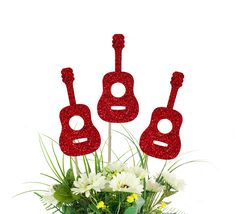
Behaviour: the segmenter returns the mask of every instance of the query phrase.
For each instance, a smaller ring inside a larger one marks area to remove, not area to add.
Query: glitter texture
[[[121,65],[122,59],[122,50],[124,47],[124,36],[121,34],[115,34],[113,37],[113,47],[115,50],[115,72],[110,72],[105,75],[103,79],[103,92],[101,97],[98,103],[97,110],[100,117],[102,119],[105,121],[115,123],[121,123],[128,122],[133,120],[137,117],[139,110],[139,106],[136,98],[133,91],[134,84],[134,80],[131,74],[122,71]],[[120,83],[124,85],[126,89],[125,94],[121,97],[116,97],[112,95],[111,90],[112,85],[116,83]],[[119,110],[115,110],[111,108],[114,106],[123,107],[125,109]]]
[[[64,68],[62,71],[62,77],[63,81],[66,85],[70,103],[70,105],[62,109],[60,113],[60,117],[62,128],[61,134],[59,140],[59,144],[61,149],[63,153],[69,156],[79,156],[88,154],[93,152],[97,150],[100,146],[101,141],[100,134],[94,126],[91,119],[91,114],[89,109],[87,105],[81,104],[76,104],[74,93],[73,85],[74,77],[73,72],[71,68]],[[75,130],[70,127],[69,122],[73,116],[79,116],[83,118],[84,122],[84,126],[79,130]],[[75,143],[75,141],[79,141],[82,139],[86,139],[86,141],[78,143],[79,142]]]
[[[160,107],[155,109],[152,114],[151,121],[149,125],[146,130],[142,134],[140,140],[140,147],[144,153],[150,156],[157,158],[166,160],[175,158],[179,154],[181,147],[181,143],[179,133],[182,122],[182,116],[180,113],[173,109],[174,104],[177,94],[178,90],[182,85],[183,80],[184,76],[181,72],[174,72],[172,78],[171,82],[171,86],[172,86],[167,107]],[[172,124],[172,129],[170,132],[165,134],[160,132],[157,127],[158,124],[161,119],[168,119]],[[166,146],[156,145],[155,141],[159,141],[168,145]]]

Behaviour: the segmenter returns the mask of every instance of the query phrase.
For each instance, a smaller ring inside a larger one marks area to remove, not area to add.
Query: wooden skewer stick
[[[77,157],[78,156],[74,157],[76,172],[76,175],[79,176],[80,172],[78,164],[78,161]]]
[[[108,123],[108,163],[112,162],[111,161],[111,123]]]

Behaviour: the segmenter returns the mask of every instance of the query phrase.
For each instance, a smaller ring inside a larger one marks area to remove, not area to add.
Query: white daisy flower
[[[124,171],[127,170],[127,165],[124,163],[122,163],[118,161],[115,162],[111,163],[109,163],[105,168],[105,172],[106,172],[116,175],[116,174]]]
[[[55,198],[54,195],[55,191],[53,187],[53,185],[49,187],[48,192],[44,195],[42,197],[43,202],[48,203],[46,204],[51,204],[55,206],[56,206],[58,202]]]
[[[133,166],[135,167],[131,167],[127,169],[127,172],[130,172],[136,175],[138,178],[143,179],[148,177],[148,171],[144,169],[143,168],[138,166]]]
[[[114,176],[110,182],[110,187],[111,187],[113,191],[127,192],[141,194],[141,193],[143,190],[143,186],[141,183],[140,179],[133,174],[129,172],[122,172]]]
[[[148,191],[155,192],[160,192],[164,190],[164,187],[158,183],[156,182],[154,178],[150,178],[152,179],[148,179],[146,183],[146,188]]]
[[[171,173],[168,172],[164,172],[162,175],[165,181],[172,187],[176,190],[178,191],[182,191],[184,188],[185,184],[184,180],[180,179],[177,179],[176,176]]]
[[[99,192],[105,187],[106,181],[105,177],[101,175],[101,173],[96,174],[92,173],[90,173],[88,177],[86,174],[81,174],[81,178],[78,179],[78,181],[74,181],[74,186],[76,187],[71,189],[74,194],[78,194],[85,193],[85,196],[88,197],[90,196],[90,190],[94,190],[97,192]]]

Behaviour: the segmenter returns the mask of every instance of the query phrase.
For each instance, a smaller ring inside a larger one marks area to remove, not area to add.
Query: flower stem
[[[121,205],[121,194],[122,193],[118,192],[119,200],[118,209],[117,207],[117,212],[115,213],[119,214]]]

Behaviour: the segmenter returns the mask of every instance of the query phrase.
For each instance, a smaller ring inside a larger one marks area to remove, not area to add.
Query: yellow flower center
[[[103,201],[99,201],[101,202],[98,202],[97,207],[99,209],[105,209],[106,207],[105,203]]]
[[[132,203],[136,200],[138,199],[138,195],[134,193],[128,196],[127,197],[127,201],[128,203]]]
[[[168,205],[164,202],[161,202],[161,208],[166,208],[167,206]]]
[[[135,200],[139,199],[138,198],[138,195],[134,193],[132,195]]]

